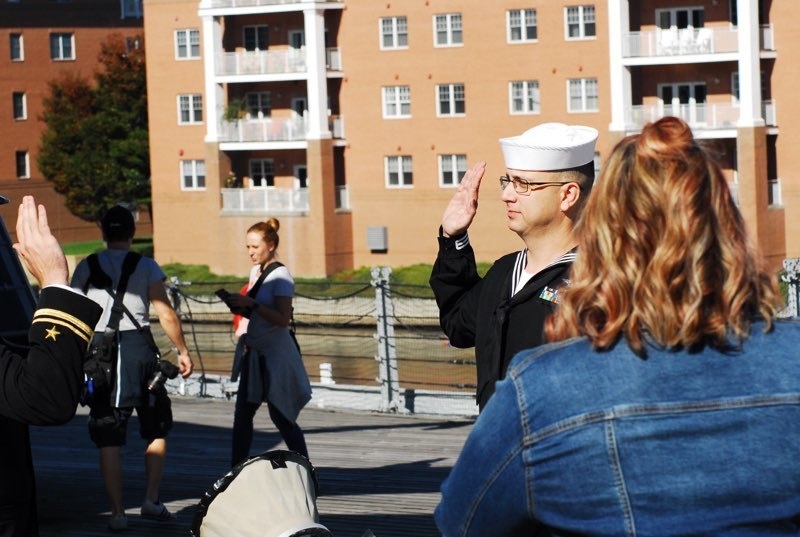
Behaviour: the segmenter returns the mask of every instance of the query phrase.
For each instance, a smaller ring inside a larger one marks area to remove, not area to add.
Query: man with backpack
[[[162,328],[178,352],[178,370],[184,378],[191,374],[193,367],[179,319],[168,299],[164,286],[165,274],[154,260],[130,251],[135,231],[134,217],[128,209],[118,205],[108,210],[102,219],[101,226],[107,249],[84,260],[75,268],[71,284],[74,288],[82,290],[105,310],[96,327],[86,373],[91,377],[89,432],[91,438],[100,450],[100,466],[111,505],[110,530],[123,530],[127,528],[127,520],[123,506],[121,458],[120,449],[126,442],[127,423],[135,408],[140,422],[140,435],[148,442],[145,454],[146,476],[145,496],[140,513],[144,517],[164,522],[174,521],[174,516],[159,499],[159,490],[166,454],[166,437],[172,425],[171,402],[163,386],[164,377],[175,377],[174,366],[161,359],[149,328],[149,306],[153,305]]]

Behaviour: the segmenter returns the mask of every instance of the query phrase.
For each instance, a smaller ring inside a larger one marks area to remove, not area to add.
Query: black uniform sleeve
[[[473,248],[468,244],[460,249],[456,248],[456,241],[462,241],[467,237],[443,237],[440,228],[439,239],[439,250],[429,282],[435,296],[440,314],[440,325],[454,347],[467,348],[475,346],[475,334],[479,296],[482,280],[478,275]]]
[[[83,360],[97,322],[103,309],[91,300],[76,292],[56,287],[47,287],[42,290],[29,333],[30,350],[24,358],[6,345],[0,345],[0,415],[23,423],[35,425],[47,425],[63,423],[71,419],[75,412],[83,384]]]

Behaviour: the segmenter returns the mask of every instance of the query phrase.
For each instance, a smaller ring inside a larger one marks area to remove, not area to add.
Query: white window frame
[[[294,189],[307,189],[310,184],[310,179],[308,176],[308,170],[305,164],[299,165],[293,165],[294,183]],[[301,175],[305,176],[305,180],[301,178]],[[301,171],[303,171],[302,175]]]
[[[179,168],[180,183],[182,191],[202,191],[206,190],[206,175],[205,160],[201,159],[185,159],[180,161]],[[187,179],[192,183],[187,185]],[[198,173],[201,169],[202,173]],[[189,169],[187,171],[187,165]]]
[[[25,92],[13,92],[12,97],[13,119],[17,121],[27,120],[27,101]]]
[[[24,38],[22,33],[18,32],[9,33],[10,60],[14,62],[19,62],[24,61],[25,54],[24,53]],[[14,58],[14,51],[15,47],[14,45],[15,39],[17,42],[18,56]]]
[[[269,47],[269,25],[247,25],[242,27],[242,46],[245,51],[252,52],[266,51]],[[247,49],[247,37],[248,31],[253,31],[254,33],[255,48],[251,49]],[[263,29],[266,43],[259,43],[259,29]]]
[[[26,149],[21,151],[16,151],[15,156],[15,171],[17,179],[28,179],[31,177],[30,162],[30,154]],[[20,174],[20,163],[24,168]],[[20,157],[23,157],[21,162]]]
[[[262,120],[271,117],[272,107],[272,95],[270,91],[259,91],[255,92],[249,92],[244,95],[245,118],[249,120]]]
[[[468,168],[466,154],[440,154],[438,157],[439,179],[439,186],[443,188],[453,188],[458,187],[462,179]]]
[[[275,176],[275,164],[274,159],[265,159],[259,158],[257,159],[250,159],[248,162],[248,170],[251,183],[248,187],[259,189],[270,189],[274,188]],[[256,177],[260,177],[263,184],[256,185]]]
[[[394,17],[384,17],[379,19],[378,29],[379,31],[379,42],[380,50],[396,50],[408,48],[408,25],[406,16],[396,16]],[[402,43],[403,39],[406,42]]]
[[[75,40],[74,33],[68,32],[52,32],[50,35],[50,55],[52,61],[72,61],[76,59]],[[64,43],[66,37],[69,37],[70,56],[65,56]],[[58,56],[54,58],[53,53],[54,38],[58,40]]]
[[[541,113],[541,96],[539,80],[519,80],[517,81],[510,81],[508,86],[509,96],[509,113],[512,115],[528,115]],[[515,101],[519,101],[521,106],[517,110],[515,106]]]
[[[437,14],[433,16],[433,38],[435,47],[458,47],[463,46],[463,22],[461,13],[445,13],[443,14]],[[444,34],[444,39],[440,42],[440,32]],[[442,25],[442,30],[440,31],[440,21]]]
[[[535,8],[527,8],[523,9],[506,10],[507,43],[512,44],[538,42],[538,35],[537,12]],[[528,30],[531,26],[533,29],[534,37],[528,37]],[[515,39],[514,30],[519,31],[519,37]],[[511,20],[516,16],[518,17],[518,24]]]
[[[185,93],[178,96],[178,125],[201,125],[203,122],[203,95],[199,93]],[[200,117],[198,118],[198,113]]]
[[[405,119],[411,117],[411,93],[410,86],[404,85],[398,86],[386,86],[382,87],[382,111],[384,119]]]
[[[132,18],[138,19],[143,18],[142,0],[120,0],[121,19]]]
[[[180,61],[189,60],[196,60],[201,57],[200,46],[200,33],[199,29],[191,28],[179,29],[174,31],[175,59]],[[193,53],[196,48],[196,55]],[[181,54],[184,50],[184,55]]]
[[[564,34],[566,40],[577,40],[596,39],[597,34],[596,9],[592,3],[587,5],[569,6],[564,6]],[[574,36],[570,36],[570,24],[578,24],[578,35]],[[592,34],[587,35],[587,25],[592,24],[594,30]],[[570,20],[572,14],[578,15],[576,23]]]
[[[386,188],[392,189],[413,188],[413,160],[411,155],[397,155],[384,157],[385,183]],[[391,177],[393,174],[397,176],[397,183],[392,185]]]
[[[597,78],[589,77],[590,78],[571,79],[567,80],[567,111],[570,113],[593,113],[599,111],[599,83]],[[572,103],[572,90],[576,86],[580,92],[581,104],[579,108],[573,108]],[[591,109],[589,103],[592,98],[596,101],[596,106]],[[594,96],[588,92],[594,87]]]
[[[465,85],[462,83],[452,83],[448,84],[439,84],[435,85],[435,92],[437,117],[462,117],[466,115],[466,106]],[[445,101],[443,97],[446,92],[446,102],[450,109],[450,112],[443,112],[442,106]],[[463,111],[457,112],[456,110],[459,102],[462,104]],[[456,98],[460,92],[461,99]]]
[[[681,6],[683,7],[665,8],[660,8],[655,10],[655,17],[656,25],[660,30],[681,29],[696,29],[704,27],[705,19],[705,8],[702,6]],[[679,26],[678,19],[680,13],[685,13],[686,17],[686,26]],[[699,25],[695,26],[695,16],[699,14]],[[663,19],[665,16],[669,18],[669,25],[666,26]]]
[[[303,29],[294,29],[287,32],[287,40],[290,48],[297,49],[302,49],[306,46],[305,39],[305,33]]]

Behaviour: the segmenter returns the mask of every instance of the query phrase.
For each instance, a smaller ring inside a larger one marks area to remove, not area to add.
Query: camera
[[[172,379],[176,378],[179,372],[179,368],[170,362],[165,360],[159,360],[156,370],[147,384],[147,390],[152,393],[155,393],[162,390],[167,379]]]

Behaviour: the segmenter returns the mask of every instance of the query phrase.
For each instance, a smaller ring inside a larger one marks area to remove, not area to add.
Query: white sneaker
[[[123,531],[128,529],[128,523],[127,518],[125,514],[117,514],[110,517],[108,524],[109,529],[113,531]]]
[[[160,522],[170,522],[176,520],[176,516],[170,512],[164,504],[160,502],[152,502],[148,500],[145,500],[142,505],[140,513],[143,517],[159,521]]]

